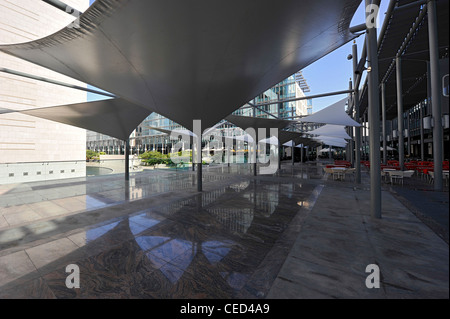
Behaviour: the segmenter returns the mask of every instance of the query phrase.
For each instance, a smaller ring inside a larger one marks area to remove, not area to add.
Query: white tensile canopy
[[[345,111],[346,106],[348,98],[345,98],[311,115],[299,119],[296,121],[303,122],[320,123],[327,124],[331,124],[343,126],[353,126],[360,127],[361,125],[350,117]]]
[[[311,131],[305,133],[305,134],[323,136],[340,138],[345,139],[352,139],[347,133],[345,130],[345,127],[340,125],[327,124],[323,126]]]

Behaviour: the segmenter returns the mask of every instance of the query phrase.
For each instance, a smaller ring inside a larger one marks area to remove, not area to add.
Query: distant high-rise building
[[[24,182],[73,177],[86,176],[85,160],[86,156],[85,150],[86,138],[85,130],[70,126],[18,113],[0,114],[0,184]],[[45,37],[72,23],[75,18],[70,15],[47,4],[43,1],[29,0],[14,1],[0,0],[0,43],[7,44],[26,42]],[[86,92],[63,87],[10,74],[0,72],[0,108],[16,110],[20,110],[83,102],[87,100]],[[0,67],[81,86],[84,84],[52,71],[0,52]],[[66,4],[84,12],[89,6],[89,0],[65,0]]]

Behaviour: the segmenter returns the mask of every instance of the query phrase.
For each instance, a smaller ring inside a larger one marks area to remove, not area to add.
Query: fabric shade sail
[[[346,106],[348,98],[345,98],[311,115],[299,119],[296,121],[303,122],[318,123],[339,125],[344,126],[354,126],[359,127],[361,125],[350,117],[345,111]]]
[[[274,85],[356,37],[349,29],[350,21],[362,0],[285,0],[282,5],[274,0],[213,1],[203,0],[181,1],[141,0],[96,0],[90,8],[82,14],[75,28],[72,24],[58,32],[41,39],[25,43],[0,46],[1,51],[37,64],[101,89],[169,118],[192,131],[194,119],[201,119],[203,127],[210,127],[247,102]],[[122,116],[131,116],[131,111]]]
[[[319,137],[315,137],[314,140],[318,141],[324,144],[334,146],[340,147],[344,147],[347,145],[347,141],[344,139],[340,138],[336,138],[324,136],[317,136]]]
[[[225,119],[235,125],[243,129],[252,128],[257,132],[259,128],[263,128],[269,132],[271,128],[283,129],[294,123],[293,121],[280,119],[273,119],[254,117],[242,116],[232,115],[228,115]]]
[[[330,148],[326,148],[319,150],[318,153],[321,153],[330,152]],[[331,152],[336,152],[336,151],[335,149],[331,149]]]
[[[310,135],[315,135],[331,137],[336,137],[344,139],[352,139],[347,133],[344,126],[339,125],[327,124],[323,126],[314,130],[304,133]]]
[[[150,111],[126,100],[118,98],[119,99],[111,99],[89,102],[25,110],[19,111],[21,113],[49,120],[82,128],[93,131],[123,140],[127,140],[133,131],[145,118],[151,114]]]
[[[278,145],[279,141],[281,145],[290,147],[300,144],[311,146],[316,146],[321,144],[317,142],[310,138],[304,137],[303,138],[302,133],[296,132],[284,131],[280,131],[278,137],[272,136],[270,138],[266,138],[259,141],[262,143],[265,143],[273,145]]]
[[[283,146],[291,147],[295,147],[296,145],[291,139],[290,141],[283,143]]]
[[[304,134],[299,132],[285,131],[279,131],[278,134],[281,144],[282,144],[286,143],[290,141],[294,143],[295,145],[299,144],[303,144],[312,146],[317,144],[314,140],[309,137],[304,136]]]
[[[194,133],[190,131],[185,129],[181,129],[169,130],[157,127],[148,126],[144,126],[147,128],[151,130],[155,130],[169,135],[174,134],[190,137],[196,136],[195,135]]]

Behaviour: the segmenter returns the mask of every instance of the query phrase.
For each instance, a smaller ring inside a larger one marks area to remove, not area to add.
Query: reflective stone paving
[[[323,172],[323,163],[297,164],[293,167],[286,163],[279,174],[253,177],[249,165],[223,166],[204,168],[203,193],[196,191],[196,171],[153,171],[133,174],[127,183],[120,175],[50,182],[0,186],[0,298],[156,298],[160,299],[297,298],[449,298],[449,245],[422,222],[384,185],[382,192],[382,220],[370,218],[369,175],[364,171],[362,184],[358,185],[351,179],[336,181]],[[366,285],[366,267],[370,264],[378,265],[381,271],[380,289],[369,289]],[[80,288],[69,289],[66,282],[70,273],[65,271],[68,265],[79,266]]]
[[[3,193],[1,201],[1,212],[8,225],[0,229],[0,298],[225,298],[260,297],[266,294],[283,263],[298,232],[291,229],[301,215],[307,213],[317,197],[313,191],[321,188],[320,169],[305,166],[294,169],[288,168],[279,176],[253,178],[246,166],[212,168],[204,171],[204,193],[197,193],[195,189],[196,172],[153,172],[135,174],[127,188],[122,176],[90,178],[86,181],[77,180],[64,183],[35,183]],[[67,289],[66,284],[66,267],[71,263],[80,268],[80,289]],[[309,179],[309,183],[301,183],[303,178]]]

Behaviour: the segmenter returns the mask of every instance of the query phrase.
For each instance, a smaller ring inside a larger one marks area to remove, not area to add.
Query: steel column
[[[423,161],[425,160],[424,151],[425,153],[424,142],[424,136],[423,117],[423,113],[424,103],[422,102],[421,101],[419,110],[420,124],[420,144],[421,160]]]
[[[398,128],[397,132],[398,140],[399,164],[402,170],[404,166],[404,139],[403,110],[403,102],[402,71],[402,64],[401,57],[397,56],[396,59],[396,77],[397,99],[397,110]]]
[[[439,63],[439,54],[438,37],[436,0],[429,0],[427,4],[428,8],[428,29],[429,43],[430,59],[431,93],[432,113],[434,125],[433,128],[433,150],[434,172],[434,190],[438,191],[442,191],[443,187],[443,137],[441,105],[441,89]]]
[[[130,145],[129,140],[128,138],[125,142],[125,180],[128,181],[129,181],[129,163],[130,149]]]
[[[291,146],[292,152],[292,166],[294,166],[295,160],[294,156],[295,148],[293,141],[292,142],[292,148]]]
[[[382,161],[385,165],[387,162],[387,151],[386,130],[386,101],[385,82],[381,83],[381,94],[382,98],[381,102],[382,108],[382,135],[383,155],[383,161]]]
[[[359,94],[357,82],[358,54],[356,42],[355,40],[352,46],[353,66],[353,75],[355,84],[354,91],[354,108],[355,112],[354,119],[358,122],[360,121],[359,102]],[[355,139],[354,137],[355,144],[355,166],[356,170],[355,174],[356,174],[355,178],[357,183],[360,184],[361,182],[361,127],[355,127]]]
[[[368,78],[369,122],[370,132],[369,136],[370,154],[370,178],[371,200],[371,216],[378,219],[381,218],[381,199],[380,148],[380,107],[378,81],[379,81],[378,60],[377,29],[376,25],[373,27],[367,29],[366,37],[368,57],[368,64],[370,68],[370,72],[368,72]],[[371,4],[371,0],[366,0],[366,8]],[[365,13],[368,17],[368,12]]]
[[[407,152],[409,158],[411,155],[411,142],[410,125],[410,113],[408,110],[407,115],[407,127],[406,129],[408,133],[407,136]]]

